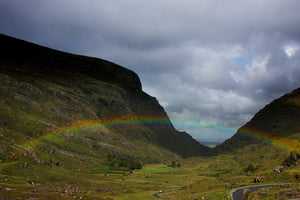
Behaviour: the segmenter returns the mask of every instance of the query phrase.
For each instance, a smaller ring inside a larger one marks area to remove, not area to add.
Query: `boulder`
[[[254,183],[263,183],[264,181],[264,177],[260,175],[257,175],[254,179]]]
[[[283,171],[284,167],[279,165],[277,166],[273,169],[273,172],[279,174]]]
[[[248,200],[248,198],[250,191],[249,189],[244,189],[243,192],[243,200]]]
[[[295,166],[298,165],[297,160],[300,159],[300,154],[296,152],[291,152],[288,158],[285,159],[283,163],[284,166],[288,166],[289,167],[293,165]]]

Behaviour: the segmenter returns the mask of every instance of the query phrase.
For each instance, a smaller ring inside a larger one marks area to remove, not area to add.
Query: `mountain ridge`
[[[134,72],[111,62],[100,59],[67,53],[55,50],[4,35],[0,35],[1,49],[0,59],[1,91],[3,98],[1,103],[4,110],[0,115],[0,125],[5,135],[12,132],[18,132],[20,141],[23,136],[33,139],[42,134],[43,130],[53,131],[53,127],[58,128],[86,119],[97,119],[124,118],[128,120],[135,119],[142,120],[143,115],[149,118],[159,118],[164,121],[163,126],[154,126],[145,124],[141,127],[134,129],[128,127],[118,130],[112,130],[120,135],[120,137],[126,136],[128,140],[142,141],[185,157],[206,155],[209,149],[199,143],[186,133],[175,130],[164,109],[155,98],[142,91],[142,86],[138,75]],[[149,161],[155,159],[155,153]],[[11,141],[16,140],[8,135]],[[8,152],[3,151],[3,155]]]
[[[101,80],[117,84],[120,86],[125,88],[141,90],[142,86],[138,76],[136,73],[121,66],[111,62],[102,59],[68,53],[45,47],[22,40],[17,39],[6,35],[0,34],[0,40],[2,48],[0,58],[1,68],[7,68],[7,65],[15,64],[20,66],[16,67],[32,73],[36,72],[51,75],[51,74],[58,75],[56,74],[66,75],[62,72],[77,72],[85,74]]]
[[[240,128],[238,129],[237,133],[223,143],[217,146],[213,151],[215,153],[219,153],[228,151],[232,151],[251,144],[259,142],[268,143],[276,142],[281,144],[280,140],[288,140],[299,133],[300,133],[300,88],[298,88],[288,93],[287,93],[268,104],[255,114],[253,118]],[[292,149],[299,151],[299,147],[296,143],[289,145],[293,145]],[[299,144],[300,137],[296,140]],[[292,140],[289,142],[294,143]],[[287,145],[286,148],[290,148]],[[286,144],[282,144],[283,146]]]

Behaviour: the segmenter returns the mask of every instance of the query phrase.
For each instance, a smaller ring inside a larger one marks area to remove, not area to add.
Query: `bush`
[[[176,168],[177,166],[177,168],[181,167],[180,163],[176,163],[176,161],[172,161],[170,165],[168,165],[169,167]]]
[[[107,164],[112,167],[119,168],[125,168],[129,170],[140,169],[143,167],[143,163],[137,158],[136,158],[129,156],[123,156],[113,155],[109,155],[107,159]]]
[[[252,172],[256,170],[257,169],[253,166],[254,165],[250,163],[244,170],[246,172]]]

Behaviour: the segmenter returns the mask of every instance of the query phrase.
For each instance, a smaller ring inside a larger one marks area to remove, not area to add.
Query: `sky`
[[[286,93],[300,87],[300,0],[294,0],[175,0],[52,0],[0,0],[0,33],[5,34],[52,48],[73,53],[86,55],[105,59],[135,71],[140,77],[144,91],[158,99],[177,129],[186,131],[195,138],[208,141],[221,141],[231,137],[234,133],[268,103]]]

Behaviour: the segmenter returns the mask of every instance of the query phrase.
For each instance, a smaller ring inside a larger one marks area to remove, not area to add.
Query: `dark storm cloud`
[[[275,98],[300,86],[300,30],[299,26],[300,22],[300,0],[256,0],[248,1],[231,0],[224,2],[217,0],[202,1],[194,0],[155,0],[151,1],[129,0],[116,1],[100,0],[53,0],[49,1],[31,0],[0,0],[0,32],[6,34],[65,51],[99,57],[118,63],[137,72],[141,78],[144,90],[157,97],[164,106],[172,119],[179,119],[223,126],[239,127],[252,117],[255,112]],[[234,133],[224,133],[202,127],[190,129],[183,127],[189,130],[194,137],[226,138]]]

